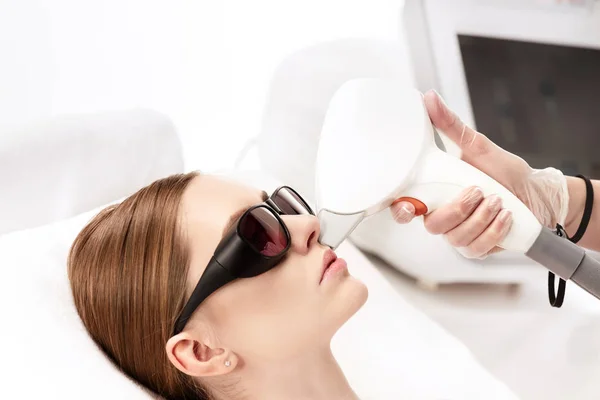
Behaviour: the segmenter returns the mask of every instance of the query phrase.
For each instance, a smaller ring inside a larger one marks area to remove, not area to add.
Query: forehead
[[[187,242],[191,258],[190,274],[199,276],[210,259],[222,236],[223,231],[231,215],[240,210],[262,202],[262,192],[258,190],[230,180],[208,175],[200,175],[191,181],[184,194],[181,206],[181,223]]]

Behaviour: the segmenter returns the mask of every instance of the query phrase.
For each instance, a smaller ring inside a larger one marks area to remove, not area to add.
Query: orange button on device
[[[427,206],[422,202],[421,201],[411,197],[402,197],[397,199],[392,203],[395,204],[401,202],[407,202],[412,204],[415,208],[415,216],[420,216],[425,214],[429,211],[428,210]]]

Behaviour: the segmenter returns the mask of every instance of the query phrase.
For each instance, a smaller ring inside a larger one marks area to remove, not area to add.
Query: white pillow
[[[72,298],[67,274],[66,261],[69,248],[76,235],[100,208],[67,220],[41,227],[0,236],[0,313],[4,322],[0,331],[0,341],[2,348],[2,398],[89,399],[146,399],[153,398],[145,390],[131,381],[114,366],[87,334],[76,311]]]
[[[153,397],[117,370],[88,336],[76,312],[71,296],[66,269],[66,258],[71,243],[80,230],[99,209],[64,221],[34,229],[17,232],[0,237],[0,263],[2,270],[0,281],[0,310],[4,323],[0,333],[3,373],[2,397],[12,398],[109,399],[147,399]],[[370,288],[370,297],[364,308],[346,324],[334,339],[333,349],[350,382],[361,399],[515,399],[508,389],[479,366],[465,347],[401,298],[367,259],[351,244],[345,243],[338,251],[348,262],[352,273],[365,281]],[[272,180],[267,184],[252,172],[246,182],[266,190],[274,189],[276,182]]]

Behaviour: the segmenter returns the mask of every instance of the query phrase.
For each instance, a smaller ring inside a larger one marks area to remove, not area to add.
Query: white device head
[[[399,87],[392,82],[378,79],[356,79],[348,82],[339,88],[331,100],[323,125],[317,156],[317,205],[344,214],[354,214],[365,211],[369,215],[379,211],[391,204],[404,186],[408,185],[421,156],[430,147],[435,145],[432,127],[422,101],[421,93],[411,88]]]
[[[421,214],[425,214],[454,199],[466,187],[478,185],[486,195],[497,194],[502,198],[504,207],[513,211],[513,225],[506,239],[501,243],[503,247],[525,253],[540,234],[541,225],[525,205],[503,186],[475,168],[439,149],[435,144],[434,131],[420,92],[394,81],[379,79],[357,79],[349,81],[340,87],[331,100],[321,133],[316,163],[316,197],[318,214],[321,224],[321,243],[335,248],[347,237],[364,218],[388,208],[396,199],[403,199],[416,205]]]

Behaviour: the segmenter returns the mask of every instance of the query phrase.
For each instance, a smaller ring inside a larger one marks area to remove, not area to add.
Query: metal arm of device
[[[552,272],[565,280],[571,280],[596,298],[600,299],[600,261],[590,256],[584,249],[562,237],[558,236],[555,232],[547,228],[543,228],[539,236],[529,250],[525,255],[545,267]]]

